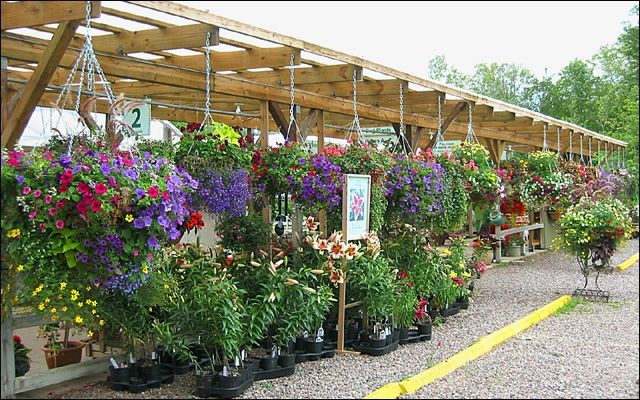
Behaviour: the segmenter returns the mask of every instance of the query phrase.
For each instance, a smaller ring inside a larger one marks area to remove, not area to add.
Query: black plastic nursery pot
[[[438,309],[433,309],[428,311],[428,315],[429,315],[432,321],[440,314],[440,310]]]
[[[432,333],[432,326],[433,326],[432,322],[423,322],[425,323],[420,323],[416,324],[416,325],[418,329],[418,334],[421,335],[431,335]]]
[[[441,309],[441,314],[443,317],[447,317],[452,316],[458,313],[460,309],[459,307],[451,306],[449,308],[442,310]]]
[[[323,347],[324,341],[322,341],[316,342],[315,337],[308,337],[310,338],[306,338],[304,342],[305,350],[308,353],[319,353],[321,352]]]
[[[274,357],[268,356],[260,359],[260,369],[265,370],[271,370],[277,368],[278,362],[278,357]]]
[[[400,333],[399,329],[395,329],[392,334],[393,338],[393,342],[397,342],[398,341],[400,337]]]
[[[385,346],[391,345],[393,342],[393,334],[388,334],[386,337],[385,342]]]
[[[399,339],[404,340],[408,339],[409,333],[409,328],[399,328],[398,333],[399,331]]]
[[[112,366],[110,366],[111,379],[110,379],[112,386],[113,390],[126,390],[129,383],[129,368],[119,368],[117,369]]]
[[[305,338],[303,337],[296,337],[295,346],[295,351],[304,351],[305,349]]]
[[[295,354],[281,354],[279,357],[278,361],[278,365],[284,368],[290,367],[294,365],[295,365],[295,361],[296,357]]]
[[[467,297],[459,297],[456,301],[455,305],[459,307],[461,309],[468,309],[469,305],[469,298]]]
[[[247,372],[248,373],[254,373],[259,369],[260,365],[260,360],[258,359],[252,358],[250,359],[246,359],[244,362],[244,368]]]
[[[159,364],[153,364],[155,365],[143,366],[140,367],[142,376],[149,387],[153,388],[156,387],[160,387],[162,379],[161,374],[161,368]]]
[[[358,339],[359,331],[359,329],[354,326],[350,326],[352,327],[348,327],[347,332],[346,330],[345,340],[352,340],[350,341],[356,340]]]
[[[386,337],[385,339],[368,338],[368,347],[373,348],[382,348],[386,347],[387,343]]]
[[[234,388],[239,387],[249,378],[247,373],[243,368],[238,370],[233,370],[228,376],[224,376],[218,373],[218,377],[219,387],[224,388]]]

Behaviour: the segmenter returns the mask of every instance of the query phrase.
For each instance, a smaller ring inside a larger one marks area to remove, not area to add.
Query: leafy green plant
[[[225,249],[229,249],[238,252],[254,252],[260,249],[266,250],[269,244],[271,235],[271,227],[263,221],[262,216],[258,214],[247,214],[249,215],[232,218],[224,218],[216,225],[216,231],[221,240],[220,243]]]
[[[417,297],[413,287],[404,284],[399,286],[399,289],[396,295],[393,311],[394,320],[400,328],[408,328],[412,325],[415,318],[416,311],[416,307],[418,303]]]

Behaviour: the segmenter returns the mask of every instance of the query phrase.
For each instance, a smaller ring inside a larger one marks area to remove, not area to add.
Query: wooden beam
[[[413,92],[405,91],[403,97],[404,106],[412,106],[428,104],[436,104],[437,108],[438,95],[443,96],[442,92],[432,91],[427,91]],[[358,88],[358,100],[360,101],[378,106],[384,106],[399,107],[399,91],[393,94],[381,95],[375,95],[371,96],[367,95],[360,95],[360,92]]]
[[[444,135],[451,124],[461,111],[466,107],[467,107],[467,103],[463,102],[458,102],[454,108],[447,116],[442,123],[441,128],[440,126],[440,131],[444,138]],[[429,141],[428,148],[432,148],[435,143],[437,139],[437,135],[433,135],[435,136]]]
[[[72,38],[79,24],[78,20],[60,22],[54,37],[46,48],[44,53],[38,61],[38,67],[27,83],[20,92],[14,99],[13,105],[8,111],[8,120],[2,126],[1,143],[3,148],[8,148],[14,145],[18,140],[26,126],[40,98],[50,79],[64,55],[68,45]]]
[[[385,80],[363,81],[357,82],[357,89],[358,99],[362,96],[374,96],[388,94],[394,94],[397,96],[401,84],[407,85],[405,81],[394,79],[389,79]],[[340,97],[353,97],[353,82],[347,81],[342,82],[336,82],[309,84],[296,85],[297,89],[329,96]]]
[[[169,1],[128,1],[133,4],[200,22],[208,23],[235,32],[247,35],[278,44],[293,47],[343,62],[372,70],[395,78],[405,80],[429,88],[459,97],[478,105],[485,105],[498,108],[544,121],[550,124],[557,124],[561,126],[590,134],[616,144],[627,147],[627,143],[597,133],[567,122],[563,121],[517,106],[501,101],[473,93],[431,80],[412,75],[380,64],[289,36],[216,15],[206,11],[193,8]]]
[[[8,78],[7,63],[7,59],[4,57],[1,58],[0,93],[0,103],[1,113],[0,122],[0,126],[4,127],[9,113],[9,92],[7,78]]]
[[[286,47],[278,47],[276,48],[268,48],[247,50],[228,52],[211,52],[211,67],[213,71],[226,71],[241,70],[253,68],[263,68],[280,67],[290,65],[290,60],[292,53],[294,56],[294,64],[299,66],[300,60],[300,50]],[[176,56],[166,59],[157,61],[162,63],[200,70],[205,70],[205,55],[195,55],[193,56]]]
[[[268,108],[270,113],[272,117],[276,123],[282,135],[287,139],[287,132],[289,125],[289,121],[282,111],[277,103],[272,101],[268,101]],[[295,126],[291,126],[294,131],[294,138],[296,138],[295,133]]]
[[[10,29],[23,28],[75,20],[84,20],[86,17],[86,2],[82,1],[31,1],[11,2],[3,1],[1,9],[1,30],[4,31]],[[96,18],[100,16],[101,12],[101,1],[91,1],[91,17]]]
[[[414,151],[414,154],[417,149],[423,134],[424,134],[424,128],[422,127],[417,127],[415,134],[413,135],[411,145]]]
[[[202,24],[189,25],[130,32],[127,31],[117,34],[99,36],[93,37],[93,45],[96,50],[117,54],[126,54],[130,53],[174,49],[197,47],[204,47],[207,33],[211,32],[211,46],[216,46],[219,42],[219,29],[214,26]]]
[[[362,68],[349,65],[335,65],[331,66],[300,68],[295,68],[294,75],[295,84],[305,84],[329,82],[352,81],[354,70],[356,71],[357,79],[362,79]],[[265,83],[273,85],[286,86],[290,85],[290,71],[286,69],[278,71],[250,72],[245,72],[234,75],[235,77],[255,82]]]
[[[303,119],[299,125],[301,132],[302,138],[306,140],[306,138],[312,130],[316,125],[318,117],[321,111],[321,110],[313,108],[309,110],[307,116]]]

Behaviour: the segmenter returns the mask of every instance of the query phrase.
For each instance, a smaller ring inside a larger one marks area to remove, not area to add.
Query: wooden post
[[[261,117],[260,126],[260,130],[259,145],[264,148],[269,148],[269,131],[270,115],[268,101],[266,100],[260,100],[260,113]],[[272,231],[272,220],[271,205],[267,204],[262,208],[262,212],[263,220],[270,228]]]
[[[1,124],[0,126],[4,127],[7,119],[8,113],[9,98],[8,97],[8,90],[7,73],[8,61],[6,57],[1,57],[1,84],[0,88],[1,92]]]
[[[345,313],[346,309],[345,305],[346,293],[346,266],[347,262],[346,258],[343,258],[342,265],[342,270],[344,274],[343,279],[343,283],[341,283],[339,287],[338,310],[338,327],[337,350],[339,352],[344,352],[344,345],[345,323]]]
[[[540,230],[540,248],[542,249],[546,249],[547,247],[546,232],[546,228],[551,222],[546,211],[545,207],[541,207],[540,212],[540,223],[544,225],[545,227]]]
[[[473,202],[470,201],[468,204],[468,213],[467,217],[468,229],[468,234],[469,238],[474,236],[475,228],[475,214],[473,208]]]
[[[497,240],[496,247],[495,260],[496,264],[501,262],[501,254],[502,242],[500,236],[501,232],[501,225],[495,225],[495,236],[493,237],[500,238],[500,239]]]
[[[317,134],[317,152],[321,153],[325,146],[324,119],[324,114],[323,110],[318,109],[317,112],[316,122]],[[318,216],[319,222],[320,236],[325,239],[328,236],[327,227],[327,220],[326,209],[321,209]]]
[[[11,309],[8,309],[1,321],[1,354],[2,358],[1,365],[1,398],[15,398],[15,366],[14,355],[13,332],[11,318]]]

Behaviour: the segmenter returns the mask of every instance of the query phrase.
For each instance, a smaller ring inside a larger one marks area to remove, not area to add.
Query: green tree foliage
[[[574,59],[555,76],[545,76],[539,79],[527,68],[511,64],[477,64],[474,73],[467,75],[448,65],[444,56],[438,55],[428,62],[428,75],[433,79],[517,105],[577,124],[602,134],[626,141],[629,145],[625,153],[626,166],[634,177],[631,202],[638,204],[638,148],[639,126],[639,33],[638,22],[639,8],[637,4],[631,10],[634,22],[625,22],[622,32],[615,43],[604,46],[589,60]],[[614,154],[613,165],[617,165],[617,158]]]

